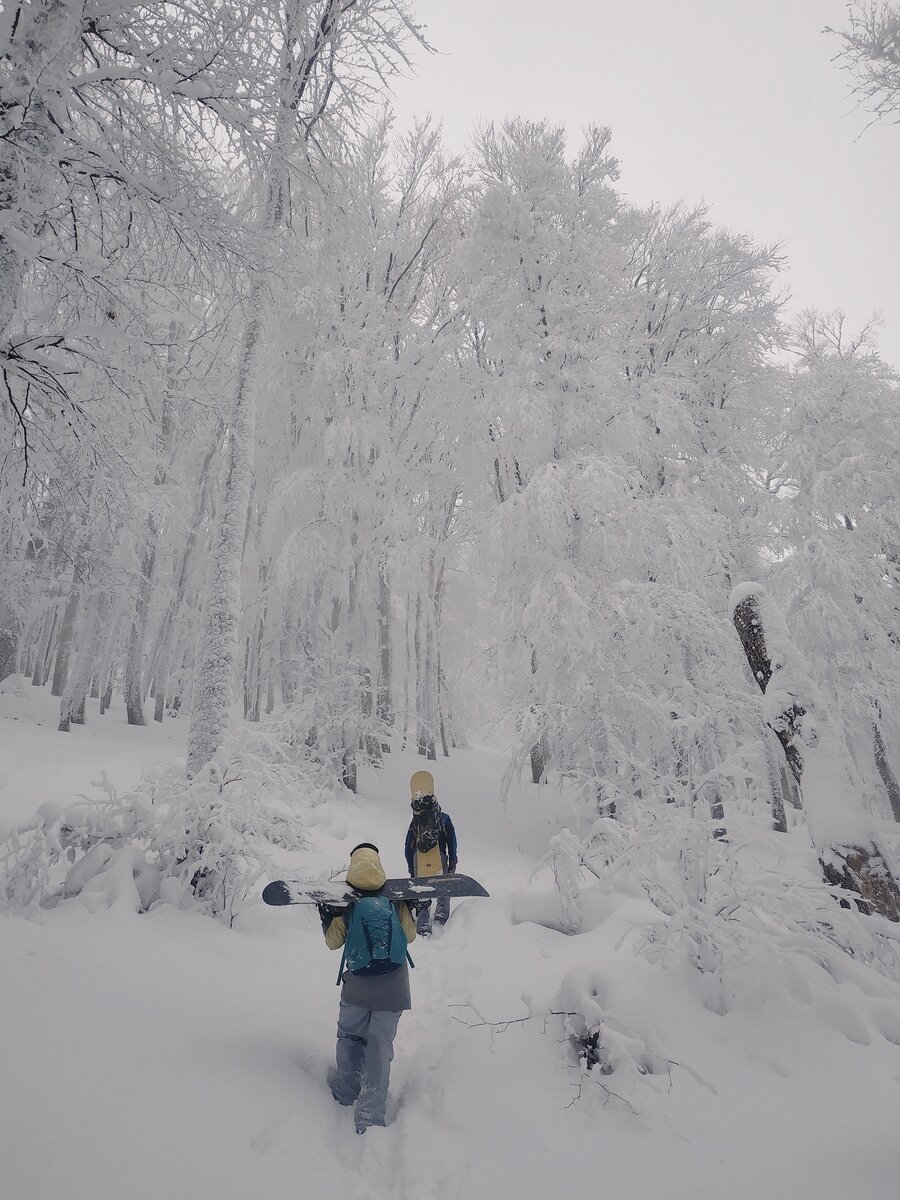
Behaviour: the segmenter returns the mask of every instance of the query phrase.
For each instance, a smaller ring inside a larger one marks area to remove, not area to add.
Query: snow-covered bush
[[[797,837],[774,833],[752,818],[737,822],[727,841],[710,837],[711,823],[676,805],[631,810],[623,820],[599,819],[579,848],[571,834],[553,840],[549,854],[562,914],[569,911],[574,894],[584,913],[603,912],[605,920],[617,905],[628,911],[615,950],[628,940],[625,960],[605,959],[567,971],[551,1008],[565,1012],[568,1037],[585,1073],[607,1075],[626,1065],[631,1075],[666,1071],[666,1055],[641,1037],[636,998],[648,986],[634,960],[678,977],[707,1009],[719,1014],[761,1007],[775,994],[800,995],[826,977],[867,997],[895,996],[900,976],[900,929],[879,915],[861,915],[847,894],[822,882],[814,853]],[[588,935],[597,924],[587,919],[579,930],[566,930],[558,919],[552,927]]]
[[[380,759],[381,747],[391,736],[390,726],[372,708],[366,713],[360,702],[365,670],[363,661],[333,647],[326,647],[305,662],[303,691],[282,712],[273,714],[266,726],[272,736],[294,753],[303,753],[309,763],[321,769],[324,780],[351,782],[348,778],[348,765],[351,760],[359,764]]]
[[[321,766],[311,761],[305,751],[276,740],[266,726],[238,730],[205,771],[189,781],[180,769],[168,765],[148,774],[139,787],[120,795],[103,776],[93,797],[84,796],[64,808],[44,805],[33,823],[13,831],[0,846],[0,903],[16,911],[29,912],[80,895],[91,908],[119,903],[143,912],[159,901],[191,907],[231,920],[259,876],[272,868],[275,848],[294,849],[304,844],[303,813],[332,795],[333,783]]]

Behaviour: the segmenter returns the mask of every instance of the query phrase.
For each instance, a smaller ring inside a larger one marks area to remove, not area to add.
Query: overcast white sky
[[[884,321],[878,339],[885,359],[900,365],[900,125],[871,127],[849,96],[849,77],[830,61],[838,43],[822,27],[846,25],[846,0],[548,0],[414,0],[417,17],[440,54],[419,53],[417,77],[395,84],[395,108],[401,124],[429,111],[443,120],[448,144],[462,150],[475,123],[519,115],[566,124],[574,145],[589,121],[611,125],[614,151],[621,164],[620,188],[636,203],[706,200],[717,222],[754,235],[760,242],[783,240],[791,265],[783,278],[793,295],[792,307],[843,308],[855,328],[878,310]]]

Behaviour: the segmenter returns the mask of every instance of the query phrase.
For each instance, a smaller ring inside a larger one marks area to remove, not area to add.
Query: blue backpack
[[[342,959],[337,982],[341,981],[345,963],[353,975],[366,977],[382,975],[397,970],[409,956],[407,950],[407,939],[401,925],[395,904],[385,896],[365,896],[354,902],[345,916],[347,930]]]

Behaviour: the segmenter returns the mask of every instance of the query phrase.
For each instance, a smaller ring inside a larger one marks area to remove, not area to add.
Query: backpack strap
[[[407,903],[404,901],[395,901],[392,906],[397,919],[398,926],[400,924],[400,903]],[[405,956],[409,967],[414,969],[415,965],[407,948]],[[392,938],[393,936],[393,927],[392,929]]]

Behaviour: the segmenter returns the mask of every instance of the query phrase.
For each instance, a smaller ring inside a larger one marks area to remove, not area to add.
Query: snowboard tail
[[[434,795],[434,780],[431,773],[424,770],[416,771],[411,777],[410,782],[410,793],[412,800],[419,796],[430,795]]]
[[[389,879],[377,893],[360,892],[343,881],[303,881],[281,880],[268,883],[261,896],[266,904],[276,906],[295,904],[323,904],[338,908],[346,907],[365,895],[381,895],[393,900],[424,901],[446,897],[450,899],[475,896],[486,897],[490,894],[480,883],[468,876],[455,873],[429,877]]]

